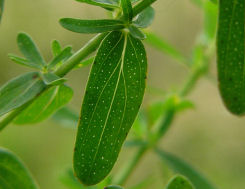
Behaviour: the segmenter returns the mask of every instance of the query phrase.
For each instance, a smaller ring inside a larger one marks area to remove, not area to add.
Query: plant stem
[[[133,11],[133,16],[135,17],[136,16],[146,8],[148,7],[156,1],[157,0],[142,0],[141,2],[134,6]]]
[[[79,64],[81,60],[83,60],[87,57],[97,49],[101,42],[105,37],[107,34],[108,33],[103,33],[97,35],[88,42],[84,47],[79,50],[72,56],[56,71],[55,70],[55,74],[59,76],[59,77],[63,77],[64,76],[72,70],[75,66]]]

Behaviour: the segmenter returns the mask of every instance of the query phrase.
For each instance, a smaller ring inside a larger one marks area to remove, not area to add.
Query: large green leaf
[[[38,188],[30,173],[19,158],[11,152],[5,149],[1,148],[0,149],[0,188],[3,189],[36,189]]]
[[[177,157],[172,154],[171,154],[167,152],[159,150],[156,151],[160,158],[175,172],[183,175],[187,177],[193,184],[197,189],[215,189],[215,187],[201,174],[191,166],[184,161]]]
[[[194,188],[188,179],[182,176],[178,175],[176,176],[171,179],[166,187],[166,189],[194,189]]]
[[[30,36],[24,33],[20,33],[17,38],[18,45],[20,50],[26,58],[32,65],[30,66],[37,66],[35,67],[41,69],[45,66],[45,62],[40,53],[38,49],[33,41]]]
[[[92,68],[87,86],[82,108],[75,148],[74,159],[74,170],[79,179],[86,185],[92,185],[97,183],[104,179],[109,173],[117,159],[119,153],[123,143],[133,123],[141,105],[145,89],[145,85],[147,66],[146,54],[142,42],[125,33],[115,31],[110,33],[104,40],[99,49]]]
[[[244,29],[245,19],[245,0],[220,0],[219,5],[219,11],[218,34],[217,44],[218,52],[218,73],[219,87],[221,95],[225,104],[229,111],[235,114],[240,115],[245,113],[245,74],[244,70],[245,62],[245,33]]]
[[[35,99],[33,103],[23,111],[16,117],[15,122],[17,124],[30,124],[40,122],[46,119],[53,114],[53,113],[66,104],[70,101],[73,95],[73,92],[71,88],[64,85],[60,85],[60,86],[51,87],[44,92],[36,99]]]
[[[0,21],[1,23],[2,13],[3,15],[4,4],[4,0],[0,0]]]
[[[129,23],[132,21],[133,17],[133,10],[132,5],[130,0],[121,0],[121,5],[122,7],[124,20],[128,22]]]
[[[105,8],[116,8],[120,7],[118,5],[118,0],[76,0],[76,1],[89,4],[102,7]]]
[[[4,85],[0,88],[0,116],[11,111],[12,110],[19,107],[24,104],[31,100],[41,92],[45,87],[45,85],[41,79],[41,78],[38,72],[32,72],[25,74],[15,78],[10,81]]]
[[[122,21],[118,20],[111,20],[107,19],[99,20],[84,20],[69,18],[64,18],[60,20],[60,24],[65,28],[68,30],[79,33],[101,33],[110,31],[117,30],[124,28],[124,24]]]

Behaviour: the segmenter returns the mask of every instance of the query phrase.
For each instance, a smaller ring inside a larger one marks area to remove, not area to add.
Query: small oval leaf
[[[30,63],[34,64],[41,69],[45,66],[45,62],[39,51],[37,47],[33,41],[30,36],[24,33],[20,33],[17,38],[18,45],[20,50],[26,58]]]
[[[192,185],[188,179],[182,176],[178,175],[174,177],[173,177],[168,184],[166,188],[167,189],[194,189],[193,185]]]
[[[53,40],[51,45],[53,56],[55,57],[61,53],[62,49],[61,45],[58,40]]]
[[[132,37],[132,36],[124,33],[115,31],[110,33],[103,41],[99,49],[94,62],[92,68],[87,86],[82,108],[81,113],[81,118],[79,124],[74,155],[74,169],[77,176],[85,185],[92,185],[96,184],[102,180],[108,175],[117,159],[119,153],[123,143],[136,117],[143,99],[145,88],[145,83],[147,67],[146,53],[143,45],[141,41]]]
[[[122,21],[118,20],[111,20],[107,19],[99,20],[84,20],[69,18],[64,18],[60,20],[60,24],[65,28],[68,30],[79,33],[101,33],[116,30],[122,29],[124,28],[124,24]]]
[[[5,149],[1,148],[0,149],[0,188],[3,189],[36,189],[38,188],[34,180],[29,172],[20,159],[15,155],[11,152]]]
[[[244,70],[245,62],[245,33],[244,28],[245,18],[244,14],[245,4],[245,0],[220,0],[219,7],[218,37],[217,40],[218,66],[218,71],[219,87],[221,95],[225,104],[229,111],[237,115],[241,115],[245,113],[245,74]]]
[[[15,78],[11,80],[3,86],[0,89],[0,116],[11,111],[12,110],[17,108],[31,100],[41,92],[46,86],[41,79],[40,74],[37,72],[32,72],[25,74]]]

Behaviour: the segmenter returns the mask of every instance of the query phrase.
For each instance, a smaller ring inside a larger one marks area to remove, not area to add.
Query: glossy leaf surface
[[[151,7],[149,7],[145,9],[135,18],[137,19],[133,21],[134,25],[136,25],[136,26],[141,28],[145,28],[149,27],[152,23],[154,19],[155,15],[155,12],[153,8]]]
[[[31,64],[34,64],[38,67],[36,68],[42,69],[44,65],[45,67],[45,62],[40,53],[38,49],[33,41],[30,36],[24,33],[20,33],[17,38],[17,42],[20,50],[25,57]]]
[[[176,176],[175,177],[171,179],[166,188],[167,189],[194,189],[194,188],[188,179],[182,176],[178,175]]]
[[[215,187],[201,174],[191,166],[184,161],[170,153],[164,151],[158,150],[157,149],[157,153],[162,160],[175,172],[183,175],[189,179],[193,184],[196,188],[201,189],[215,189]]]
[[[11,80],[0,88],[0,116],[11,111],[12,110],[19,107],[24,104],[31,100],[41,92],[45,87],[45,85],[41,79],[41,78],[38,72],[31,72],[26,74],[25,74],[15,78]]]
[[[51,87],[44,92],[37,98],[36,98],[34,102],[30,105],[16,117],[15,122],[17,124],[29,124],[41,122],[49,117],[56,111],[66,104],[70,101],[73,95],[73,91],[71,88],[64,85],[60,85],[60,86]]]
[[[132,5],[130,0],[121,0],[121,4],[123,12],[123,14],[125,21],[127,21],[129,23],[132,21],[133,17],[133,10]]]
[[[84,20],[69,18],[64,18],[60,20],[60,24],[65,28],[68,30],[79,33],[101,33],[110,31],[117,30],[124,28],[124,24],[122,21],[118,20],[111,20],[107,19],[101,20]]]
[[[145,89],[145,83],[147,67],[146,53],[143,45],[141,41],[123,33],[115,31],[110,33],[103,41],[99,49],[94,62],[92,68],[87,86],[82,108],[75,148],[74,159],[74,169],[77,176],[85,185],[93,185],[104,179],[109,173],[117,159],[119,153],[123,143],[135,119],[141,105]]]
[[[11,152],[5,149],[1,148],[0,149],[0,188],[3,189],[36,189],[38,188],[30,173],[19,158]]]
[[[245,0],[220,0],[219,5],[219,11],[218,34],[217,42],[218,64],[218,73],[219,87],[221,95],[225,104],[229,111],[237,115],[241,115],[245,113],[245,74],[244,70],[245,62],[245,31],[244,27],[245,21]]]

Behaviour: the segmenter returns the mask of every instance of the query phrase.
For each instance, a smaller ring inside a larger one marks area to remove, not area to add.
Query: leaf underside
[[[31,176],[29,172],[23,164],[20,159],[16,157],[13,153],[1,148],[0,151],[0,188],[3,189],[35,189],[39,188],[37,187],[35,182]]]
[[[19,107],[24,104],[31,100],[41,92],[45,87],[45,85],[41,79],[41,78],[38,72],[31,72],[26,74],[25,74],[15,78],[10,81],[0,88],[0,116],[11,111],[12,110]]]
[[[103,41],[99,49],[94,62],[92,68],[87,86],[82,108],[75,148],[74,157],[74,169],[77,176],[84,185],[93,185],[104,179],[109,173],[117,159],[119,153],[123,143],[132,125],[139,110],[144,95],[147,64],[145,49],[141,41],[121,32],[114,31],[110,33]]]
[[[245,17],[245,0],[220,0],[219,14],[218,33],[217,46],[218,52],[218,75],[220,92],[224,102],[229,111],[235,114],[240,115],[245,113],[245,74],[244,70],[245,62],[245,33],[244,29]]]

